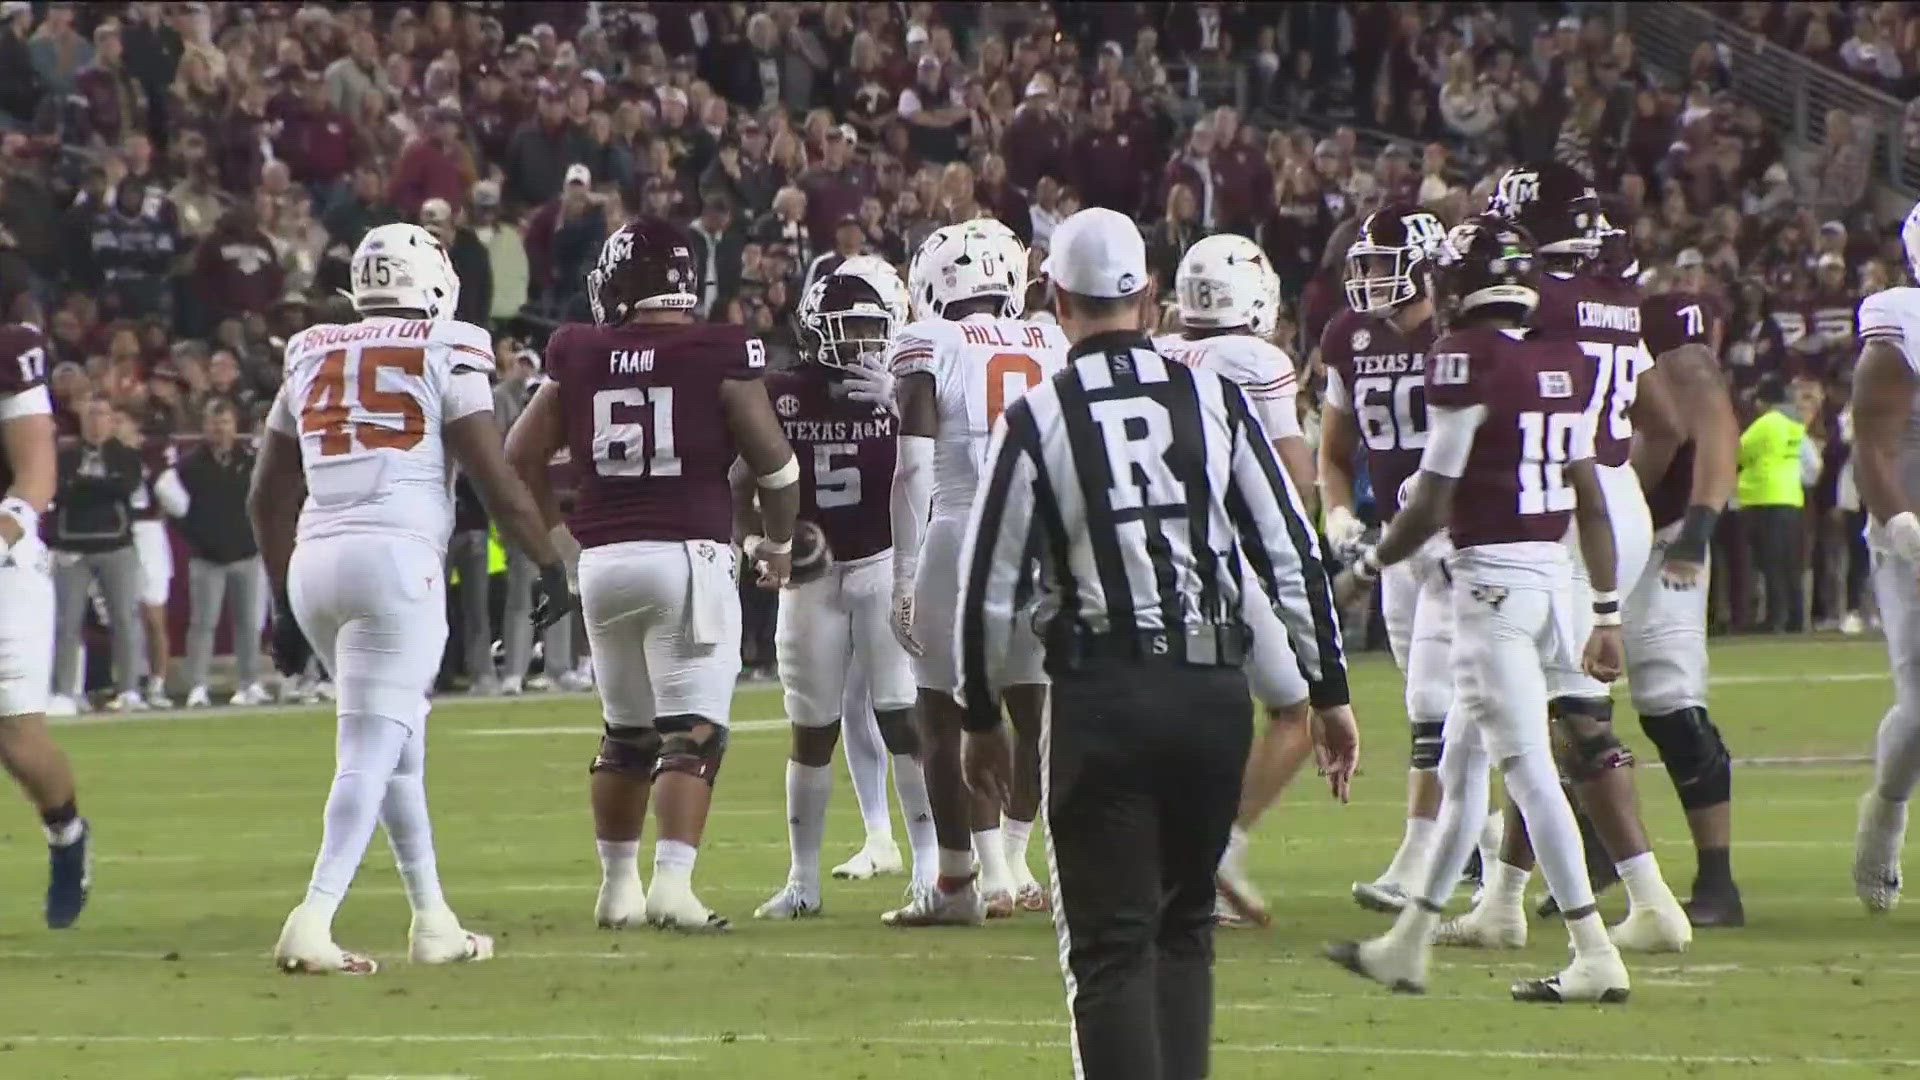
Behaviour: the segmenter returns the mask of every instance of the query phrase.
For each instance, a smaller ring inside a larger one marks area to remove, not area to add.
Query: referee
[[[1252,727],[1248,684],[1241,670],[1251,644],[1241,603],[1272,605],[1318,700],[1346,702],[1346,677],[1327,577],[1298,499],[1240,391],[1226,379],[1164,360],[1141,330],[1150,305],[1144,243],[1133,221],[1106,208],[1088,208],[1058,226],[1047,263],[1060,325],[1072,344],[1068,367],[1009,406],[994,431],[962,553],[961,694],[967,707],[964,767],[970,786],[999,801],[1012,773],[996,696],[1014,618],[1031,618],[1044,640],[1053,702],[1043,761],[1055,904],[1071,1020],[1075,1075],[1086,1080],[1192,1080],[1208,1073],[1214,874],[1235,816]]]

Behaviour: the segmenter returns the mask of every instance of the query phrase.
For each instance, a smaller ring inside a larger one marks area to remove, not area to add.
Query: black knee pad
[[[1690,708],[1658,716],[1641,716],[1643,729],[1656,746],[1684,810],[1693,810],[1728,802],[1731,794],[1731,763],[1729,753],[1718,731],[1704,708]]]
[[[615,727],[607,725],[599,749],[590,767],[590,773],[610,772],[650,778],[657,765],[663,739],[658,731],[650,728]]]
[[[1441,758],[1443,722],[1416,721],[1411,724],[1412,740],[1410,759],[1410,768],[1414,770],[1429,771],[1437,769]]]
[[[1608,770],[1632,767],[1634,759],[1630,749],[1620,742],[1612,729],[1612,699],[1588,698],[1562,698],[1549,703],[1549,714],[1553,725],[1556,754],[1564,777],[1572,783],[1582,783],[1596,779]]]
[[[876,714],[877,725],[884,745],[890,754],[918,756],[921,749],[921,739],[919,729],[910,710],[900,710]]]
[[[711,786],[715,782],[728,740],[728,729],[708,719],[687,714],[657,717],[655,722],[661,738],[659,753],[651,775],[656,779],[664,772],[675,772],[698,777]]]

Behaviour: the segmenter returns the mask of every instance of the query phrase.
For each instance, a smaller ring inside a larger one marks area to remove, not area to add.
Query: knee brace
[[[876,713],[876,722],[883,743],[890,754],[918,756],[921,749],[920,733],[911,711],[902,709]]]
[[[652,777],[660,755],[662,738],[659,732],[651,728],[617,727],[606,725],[599,749],[590,767],[590,773],[608,772],[645,777]]]
[[[1704,708],[1690,708],[1667,714],[1641,717],[1643,730],[1655,744],[1684,810],[1693,810],[1728,802],[1731,794],[1731,765],[1729,753],[1718,731]]]
[[[728,732],[725,727],[710,720],[689,714],[656,717],[656,726],[660,734],[660,746],[657,760],[651,775],[657,780],[662,773],[672,772],[695,776],[711,786],[715,782],[728,739]]]
[[[1444,721],[1415,721],[1411,724],[1412,742],[1409,768],[1420,771],[1431,771],[1438,768],[1441,758],[1443,741],[1442,736]]]
[[[1631,752],[1614,734],[1611,719],[1612,703],[1610,698],[1561,698],[1549,703],[1549,714],[1553,730],[1555,754],[1565,779],[1576,784],[1596,779],[1608,770],[1631,767],[1634,760]]]

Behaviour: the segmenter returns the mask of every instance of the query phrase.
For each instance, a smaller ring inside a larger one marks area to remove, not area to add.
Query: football
[[[795,523],[791,561],[791,584],[801,584],[821,578],[833,566],[833,557],[822,529],[812,521],[800,520]]]

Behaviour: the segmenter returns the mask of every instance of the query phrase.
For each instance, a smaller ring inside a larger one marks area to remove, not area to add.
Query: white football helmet
[[[445,249],[431,233],[414,224],[396,223],[375,227],[364,235],[351,258],[348,296],[357,312],[382,309],[419,309],[430,319],[453,319],[459,299],[460,283]]]
[[[1174,279],[1177,305],[1183,326],[1195,328],[1227,328],[1244,326],[1263,339],[1272,333],[1277,320],[1280,301],[1279,279],[1261,248],[1248,238],[1232,234],[1219,234],[1199,240],[1182,256]]]
[[[1901,231],[1902,243],[1910,273],[1916,282],[1920,282],[1920,203],[1917,203],[1906,216]]]
[[[1024,310],[1027,253],[1006,225],[990,219],[977,219],[937,230],[926,239],[916,253],[909,271],[909,289],[914,318],[943,317],[947,304],[983,297],[1000,298],[1000,316],[1015,317]]]
[[[905,325],[909,317],[910,305],[907,287],[893,266],[884,259],[875,255],[857,255],[843,261],[835,273],[859,277],[874,287],[885,303],[891,315],[895,329]]]

